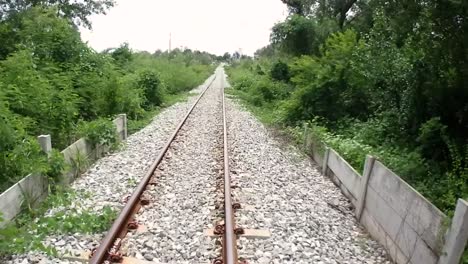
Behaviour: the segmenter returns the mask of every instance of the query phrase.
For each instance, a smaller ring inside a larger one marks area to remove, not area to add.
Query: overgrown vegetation
[[[168,104],[183,93],[201,83],[214,69],[215,56],[204,52],[174,49],[171,53],[158,51],[153,54],[145,52],[135,52],[126,44],[98,53],[82,42],[77,24],[90,26],[87,16],[94,13],[104,13],[107,8],[113,5],[113,0],[76,2],[72,1],[16,1],[0,4],[0,192],[6,189],[21,178],[32,172],[47,173],[54,169],[48,158],[41,152],[35,137],[41,134],[51,134],[53,147],[60,150],[72,143],[81,136],[86,136],[95,144],[113,144],[115,140],[111,120],[117,114],[126,113],[133,131],[147,123],[160,107]]]
[[[21,215],[12,222],[0,230],[0,257],[6,255],[26,253],[33,251],[46,253],[53,256],[58,254],[55,248],[48,246],[43,243],[46,236],[53,235],[63,235],[79,233],[84,234],[90,234],[107,231],[117,215],[117,212],[109,207],[104,207],[98,212],[80,208],[78,196],[83,197],[87,195],[83,193],[79,194],[70,190],[63,189],[59,189],[42,203],[40,207],[35,209],[29,208],[27,213]],[[50,208],[55,208],[56,211],[47,213]]]
[[[257,51],[254,58],[236,60],[228,70],[234,93],[244,100],[262,120],[300,134],[304,123],[308,123],[315,137],[334,148],[348,160],[358,171],[362,170],[365,154],[375,155],[446,213],[452,214],[458,198],[468,198],[468,53],[466,48],[468,44],[468,5],[466,1],[336,1],[282,0],[290,8],[290,15],[286,20],[274,26],[271,36],[271,44]]]

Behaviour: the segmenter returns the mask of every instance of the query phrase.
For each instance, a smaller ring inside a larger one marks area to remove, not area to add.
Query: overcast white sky
[[[231,53],[241,49],[243,54],[251,55],[258,49],[268,44],[270,30],[275,23],[284,19],[287,14],[286,8],[280,0],[117,0],[117,5],[108,11],[108,15],[96,15],[91,18],[93,26],[92,31],[81,29],[83,41],[88,41],[91,47],[99,51],[111,47],[115,47],[124,42],[128,42],[132,49],[153,52],[158,49],[167,50],[169,43],[169,33],[172,32],[172,48],[185,47],[206,51],[220,55],[227,51]]]

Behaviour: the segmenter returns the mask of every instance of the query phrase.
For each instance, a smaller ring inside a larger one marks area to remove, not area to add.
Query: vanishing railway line
[[[123,241],[128,233],[132,230],[137,229],[139,225],[145,223],[139,223],[135,219],[135,215],[139,212],[141,208],[150,203],[149,199],[145,196],[145,192],[149,186],[158,184],[158,179],[155,173],[179,135],[186,122],[190,117],[193,111],[209,89],[214,89],[213,84],[218,77],[216,74],[204,90],[200,94],[176,128],[160,152],[158,156],[147,171],[131,195],[126,199],[126,203],[118,216],[98,247],[91,253],[89,263],[94,264],[122,262],[124,256],[120,251]],[[224,92],[223,85],[220,90],[222,103],[222,110],[219,116],[222,116],[223,132],[223,151],[223,180],[222,189],[224,201],[222,207],[224,211],[223,217],[214,228],[214,234],[222,237],[222,253],[220,257],[211,261],[216,264],[234,264],[239,262],[237,251],[237,234],[244,232],[240,227],[236,229],[234,211],[240,204],[232,202],[231,181],[229,165],[229,158],[227,128]]]
[[[194,90],[198,95],[165,110],[146,127],[128,138],[124,149],[100,160],[85,174],[72,184],[72,189],[93,194],[75,198],[74,206],[80,208],[92,208],[97,211],[109,205],[121,211],[107,234],[52,234],[44,240],[62,254],[58,259],[31,252],[6,259],[6,264],[29,263],[78,263],[108,263],[121,262],[125,264],[159,263],[196,264],[200,263],[229,264],[245,263],[244,259],[253,264],[359,263],[390,264],[385,251],[377,242],[369,238],[357,222],[350,207],[350,202],[328,178],[322,176],[313,163],[294,148],[284,148],[256,118],[230,98],[224,98],[224,72],[221,66],[205,83]]]

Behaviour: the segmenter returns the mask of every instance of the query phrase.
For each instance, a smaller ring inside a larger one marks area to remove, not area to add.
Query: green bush
[[[115,124],[112,121],[105,118],[99,118],[99,119],[87,122],[82,122],[79,127],[80,134],[87,139],[94,145],[105,145],[110,146],[114,145],[117,141],[117,137]]]
[[[162,99],[164,88],[164,84],[161,82],[159,74],[154,71],[146,70],[139,73],[137,83],[138,87],[142,89],[144,93],[145,101],[144,105],[147,110],[153,106],[157,106],[161,105],[163,98]]]
[[[62,153],[57,150],[53,149],[50,154],[48,159],[48,163],[49,165],[47,170],[46,173],[49,179],[49,185],[51,185],[51,189],[55,191],[55,184],[59,182],[66,168],[66,165],[64,157]]]
[[[277,61],[279,62],[274,63],[270,72],[270,75],[273,80],[280,81],[289,82],[290,78],[289,66],[285,63],[281,61]]]

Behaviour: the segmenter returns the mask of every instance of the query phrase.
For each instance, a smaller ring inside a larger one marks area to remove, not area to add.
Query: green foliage
[[[153,106],[157,106],[161,105],[162,101],[164,86],[161,81],[159,74],[154,71],[146,70],[138,74],[138,79],[137,83],[139,87],[143,90],[145,99],[146,99],[144,105],[147,110]]]
[[[49,195],[45,202],[37,209],[32,209],[29,213],[25,213],[16,218],[14,222],[10,223],[5,227],[0,230],[0,256],[15,254],[20,254],[35,251],[45,252],[50,255],[57,255],[56,250],[43,244],[45,237],[49,235],[59,235],[80,233],[81,234],[89,234],[102,232],[108,229],[117,215],[117,212],[108,207],[102,208],[98,213],[88,209],[81,209],[77,203],[72,206],[72,201],[79,201],[78,196],[84,194],[79,194],[69,190],[58,190],[55,194]],[[52,207],[61,209],[52,214],[43,215]]]
[[[134,54],[134,58],[130,66],[132,70],[150,71],[159,73],[159,78],[164,85],[165,91],[169,94],[175,94],[187,91],[195,87],[201,83],[211,74],[214,68],[209,54],[197,52],[183,52],[179,50],[174,50],[170,53],[163,53],[151,55],[151,54],[143,52]]]
[[[96,0],[98,1],[91,0],[81,1],[65,0],[61,1],[49,0],[24,0],[20,1],[4,1],[0,2],[0,21],[4,19],[15,15],[15,14],[23,12],[27,10],[31,7],[52,7],[56,8],[59,15],[67,19],[72,21],[77,25],[82,25],[91,28],[91,24],[88,17],[93,14],[102,14],[106,12],[106,10],[114,5],[115,1],[111,0]]]
[[[292,94],[291,101],[284,103],[284,119],[286,122],[293,123],[299,120],[308,120],[317,116],[326,118],[333,121],[349,116],[358,118],[367,113],[366,98],[365,92],[362,88],[362,84],[361,75],[355,71],[351,63],[355,50],[359,48],[362,44],[357,41],[357,37],[355,32],[350,29],[342,33],[338,33],[331,35],[321,49],[322,57],[316,57],[302,56],[292,61],[291,66],[291,82],[299,88]],[[329,109],[335,109],[330,112]]]
[[[90,161],[88,157],[85,153],[83,153],[78,149],[76,153],[75,157],[71,158],[71,168],[73,169],[74,173],[74,177],[78,177],[80,174],[84,173],[87,168],[89,167],[90,163]]]
[[[254,75],[254,74],[244,68],[254,68],[261,67],[258,65],[245,64],[243,69],[236,71],[232,80],[234,89],[239,91],[239,94],[249,102],[255,106],[260,106],[264,104],[269,104],[274,103],[279,100],[285,99],[291,93],[291,86],[284,82],[275,80],[269,76],[263,75]],[[229,68],[228,72],[232,71],[233,68]],[[278,64],[274,64],[273,67],[277,67]]]
[[[144,112],[136,118],[128,120],[127,126],[128,134],[132,134],[135,133],[149,124],[158,113],[162,111],[160,107],[155,107],[150,110]],[[172,105],[178,102],[185,101],[188,96],[187,92],[182,94],[175,94],[177,95],[165,94],[164,97],[164,103],[161,107],[167,107]]]
[[[58,151],[54,149],[53,149],[50,154],[48,159],[49,165],[48,169],[47,169],[46,173],[49,179],[49,185],[51,185],[53,189],[54,187],[55,189],[55,184],[59,183],[59,181],[64,172],[66,168],[66,165],[65,160],[63,154]]]
[[[0,158],[0,163],[1,171],[0,169],[1,185],[2,189],[6,189],[23,177],[30,173],[47,172],[47,160],[45,156],[41,151],[39,145],[35,139],[31,137],[16,137],[14,142],[19,145],[11,146],[7,149],[3,149]]]
[[[85,45],[81,42],[80,35],[66,19],[57,18],[57,10],[52,9],[34,8],[25,12],[21,22],[21,29],[18,34],[21,41],[24,46],[31,50],[40,63],[45,63],[54,62],[63,66],[68,63],[73,63],[79,60],[79,56]]]
[[[82,122],[79,129],[81,135],[87,139],[94,145],[105,145],[110,146],[114,145],[117,141],[117,137],[115,124],[110,120],[104,118],[100,118],[95,120],[87,122]]]
[[[447,126],[441,123],[440,117],[433,117],[426,122],[422,124],[419,130],[419,134],[417,138],[421,152],[425,157],[434,160],[438,160],[445,159],[448,151],[446,143],[449,140],[447,134]]]
[[[290,78],[289,66],[285,63],[281,61],[279,61],[274,64],[270,72],[270,75],[273,80],[280,81],[289,82]]]
[[[272,42],[273,44],[278,46],[285,52],[295,55],[315,54],[318,53],[319,46],[319,42],[316,30],[316,21],[310,20],[301,16],[293,15],[288,18],[285,22],[279,23],[274,26],[271,36]]]
[[[119,47],[112,51],[111,55],[114,60],[115,60],[116,64],[120,66],[123,69],[125,69],[127,65],[133,60],[132,51],[130,48],[128,43],[124,43]]]

